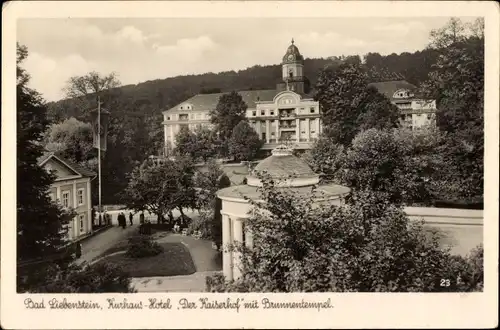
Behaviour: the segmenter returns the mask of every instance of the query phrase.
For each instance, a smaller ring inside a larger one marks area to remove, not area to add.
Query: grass
[[[193,274],[196,270],[193,260],[187,248],[182,243],[161,243],[160,245],[163,247],[164,251],[158,255],[144,258],[130,258],[123,254],[115,255],[107,257],[98,262],[103,262],[112,263],[121,266],[124,270],[128,272],[131,277],[169,276],[182,275],[188,275]]]

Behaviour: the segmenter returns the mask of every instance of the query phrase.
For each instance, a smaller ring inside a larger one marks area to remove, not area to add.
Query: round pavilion
[[[263,186],[258,173],[263,173],[272,179],[277,189],[285,189],[299,195],[310,196],[314,194],[314,199],[319,203],[340,204],[343,197],[350,192],[350,188],[334,184],[319,184],[319,178],[304,161],[293,155],[291,149],[281,145],[274,149],[271,156],[261,161],[247,177],[247,185],[233,186],[219,190],[216,195],[222,200],[222,234],[224,247],[237,242],[242,243],[251,248],[253,244],[251,232],[244,230],[244,220],[249,217],[252,206],[247,199],[256,201],[260,200],[260,194],[259,187]],[[239,253],[234,251],[227,251],[223,251],[223,272],[227,279],[236,279],[241,275]]]

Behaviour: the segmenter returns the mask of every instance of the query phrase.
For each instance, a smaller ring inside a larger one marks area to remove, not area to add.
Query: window
[[[310,108],[310,113],[314,113],[315,112],[315,108],[313,107]]]
[[[272,110],[270,110],[270,115],[273,116],[274,115],[274,111]]]
[[[252,111],[252,116],[256,116],[257,111],[256,113],[256,111]]]
[[[80,214],[79,217],[79,224],[80,232],[83,232],[84,230],[84,224],[85,216],[84,214]]]
[[[311,133],[314,134],[315,132],[315,130],[311,130]]]
[[[180,109],[183,110],[183,106],[181,106]]]
[[[170,120],[170,116],[169,117],[168,115],[167,120]]]
[[[265,110],[261,110],[261,115],[264,116],[265,116]]]
[[[77,199],[78,205],[84,205],[84,190],[85,189],[81,188],[77,190]]]
[[[65,207],[69,207],[69,203],[70,193],[69,191],[66,191],[62,192],[62,205]]]
[[[275,134],[275,132],[271,132],[271,136],[274,136]]]
[[[431,114],[427,114],[427,119],[430,120],[431,120],[432,116]]]

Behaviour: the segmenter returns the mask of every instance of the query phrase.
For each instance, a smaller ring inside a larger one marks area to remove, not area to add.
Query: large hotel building
[[[294,149],[308,149],[318,137],[322,129],[319,104],[306,89],[306,79],[303,73],[304,59],[292,39],[291,43],[282,59],[282,81],[272,90],[251,90],[238,92],[248,106],[246,115],[250,123],[261,139],[265,141],[262,149],[273,149],[283,142],[292,142]],[[175,137],[183,125],[193,130],[197,125],[210,126],[209,111],[216,108],[221,92],[212,94],[198,94],[179,104],[163,112],[164,137],[166,153],[175,146]],[[429,102],[416,98],[413,92],[417,87],[403,80],[372,83],[374,87],[391,100],[401,110],[401,120],[403,124],[414,129],[430,124],[434,121],[435,107],[435,101]]]

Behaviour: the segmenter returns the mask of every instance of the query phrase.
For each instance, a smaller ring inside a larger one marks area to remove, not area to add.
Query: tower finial
[[[292,37],[291,43],[294,44],[294,39]]]

